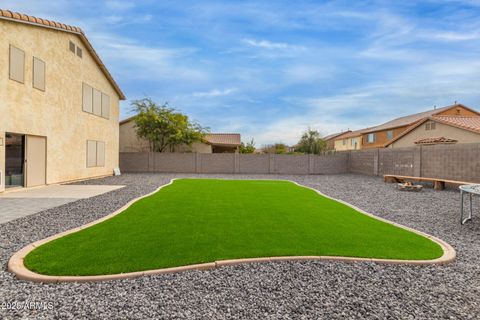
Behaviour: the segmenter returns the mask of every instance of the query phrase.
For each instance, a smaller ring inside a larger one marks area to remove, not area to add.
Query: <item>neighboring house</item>
[[[328,135],[322,138],[326,143],[326,149],[327,151],[336,149],[335,148],[335,139],[341,135],[351,132],[350,130],[342,132],[341,132]]]
[[[334,139],[334,151],[338,151],[358,150],[362,149],[362,138],[363,132],[368,129],[361,129],[363,130],[350,131],[342,134],[338,136]]]
[[[399,136],[411,126],[431,116],[437,115],[460,116],[479,116],[479,113],[461,104],[455,104],[453,105],[434,109],[419,113],[397,118],[378,126],[372,127],[364,132],[362,138],[362,149],[375,148],[383,148],[391,141]]]
[[[385,145],[388,147],[393,148],[408,147],[418,145],[449,144],[460,143],[480,143],[480,116],[473,117],[436,115],[428,117],[412,126],[396,138]]]
[[[436,108],[423,112],[394,119],[383,124],[376,126],[356,131],[336,137],[334,142],[335,150],[339,151],[346,150],[355,150],[352,144],[356,143],[357,149],[382,148],[387,146],[394,140],[404,133],[408,129],[414,125],[432,116],[469,117],[473,117],[480,116],[478,112],[461,104],[457,103],[453,105],[440,108]],[[353,137],[355,141],[352,140],[348,141],[348,139],[352,139]]]
[[[0,192],[6,188],[17,187],[28,187],[102,176],[113,174],[113,169],[118,167],[118,132],[119,100],[125,97],[81,29],[60,23],[8,11],[0,10],[0,96],[1,103],[0,132]]]
[[[241,138],[240,134],[232,133],[210,133],[205,135],[204,141],[194,143],[190,146],[184,145],[175,147],[174,152],[181,153],[189,152],[200,153],[233,153],[238,152],[241,142]],[[120,152],[146,152],[150,150],[150,147],[148,141],[138,138],[135,131],[135,126],[134,117],[131,117],[124,120],[120,121],[120,131],[119,135],[120,139]],[[168,150],[165,150],[165,152],[173,152]]]

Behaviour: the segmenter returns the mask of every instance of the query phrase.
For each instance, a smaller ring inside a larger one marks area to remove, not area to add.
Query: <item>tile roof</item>
[[[98,55],[82,30],[78,27],[72,26],[57,22],[28,15],[8,10],[0,9],[0,19],[33,25],[41,27],[44,27],[58,30],[75,34],[79,36],[89,52],[106,77],[114,88],[121,100],[127,99],[121,90]]]
[[[475,132],[480,133],[480,116],[475,117],[457,116],[432,116],[431,119],[442,123]]]
[[[426,118],[437,114],[455,107],[463,107],[469,109],[469,108],[461,104],[452,104],[454,105],[447,106],[426,111],[418,113],[397,118],[380,125],[372,127],[366,132],[371,132],[389,129],[410,125]]]
[[[210,134],[206,134],[204,139],[209,143],[213,145],[224,145],[239,146],[241,143],[241,135],[237,133],[208,133]]]
[[[457,140],[451,139],[443,137],[428,137],[430,138],[426,138],[420,139],[414,142],[416,144],[438,144],[455,143],[459,141]]]
[[[343,139],[352,138],[360,136],[369,130],[371,128],[366,128],[364,129],[363,129],[347,132],[346,133],[339,136],[334,140],[340,139]]]
[[[325,141],[327,141],[338,137],[339,136],[349,132],[351,132],[351,130],[346,130],[348,131],[339,132],[325,136],[322,139]]]

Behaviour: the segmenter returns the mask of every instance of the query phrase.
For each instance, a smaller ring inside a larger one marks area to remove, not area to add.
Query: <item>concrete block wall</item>
[[[348,167],[347,163],[348,159],[348,153],[329,155],[288,155],[266,154],[211,154],[189,153],[127,153],[120,153],[120,167],[123,172],[150,172],[193,173],[230,173],[253,174],[299,174],[303,175],[312,174],[329,174],[346,173]]]
[[[457,145],[441,145],[425,147],[422,147],[421,152],[421,172],[422,176],[437,177],[454,180],[480,182],[480,144],[459,144]]]
[[[376,154],[376,149],[370,149],[368,150],[349,151],[348,168],[348,172],[354,173],[374,175],[374,161]]]
[[[172,153],[120,153],[120,168],[125,172],[162,172],[185,173],[231,173],[254,174],[329,174],[354,173],[370,175],[376,175],[391,174],[448,179],[464,181],[480,182],[480,143],[468,144],[423,146],[389,149],[376,149],[342,152],[326,155],[288,155],[266,154],[218,154]]]
[[[351,151],[348,163],[350,172],[372,175],[392,174],[423,177],[437,178],[441,178],[460,181],[476,182],[480,183],[480,143],[472,143],[470,144],[440,145],[407,147],[405,148],[366,150],[362,151]]]

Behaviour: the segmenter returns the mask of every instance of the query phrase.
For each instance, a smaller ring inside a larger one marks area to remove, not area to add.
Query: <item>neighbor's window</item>
[[[77,46],[77,48],[76,53],[78,57],[82,58],[82,49],[81,48]]]
[[[392,140],[393,138],[393,130],[389,130],[388,132],[387,130],[387,140]]]
[[[355,144],[355,140],[353,137],[351,140],[351,146],[354,146]]]
[[[425,126],[425,130],[435,130],[436,126],[436,123],[434,122],[428,122],[430,123],[426,123]]]
[[[11,45],[10,44],[9,71],[9,76],[11,80],[17,81],[21,83],[24,83],[25,56],[25,52],[22,50]]]
[[[35,57],[33,57],[33,87],[40,90],[45,91],[45,62]]]
[[[375,133],[369,133],[367,136],[367,142],[370,143],[374,143],[376,138],[376,137]]]
[[[100,141],[88,140],[87,141],[87,167],[101,167],[105,166],[105,142]]]
[[[347,144],[347,140],[345,139],[342,140],[342,145],[346,146],[345,145]]]

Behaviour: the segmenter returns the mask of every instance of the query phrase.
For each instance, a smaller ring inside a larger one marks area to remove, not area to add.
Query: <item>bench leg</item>
[[[389,183],[393,183],[398,182],[396,178],[394,177],[384,177],[384,182]]]
[[[445,186],[445,183],[442,181],[434,181],[434,190],[444,190]]]

